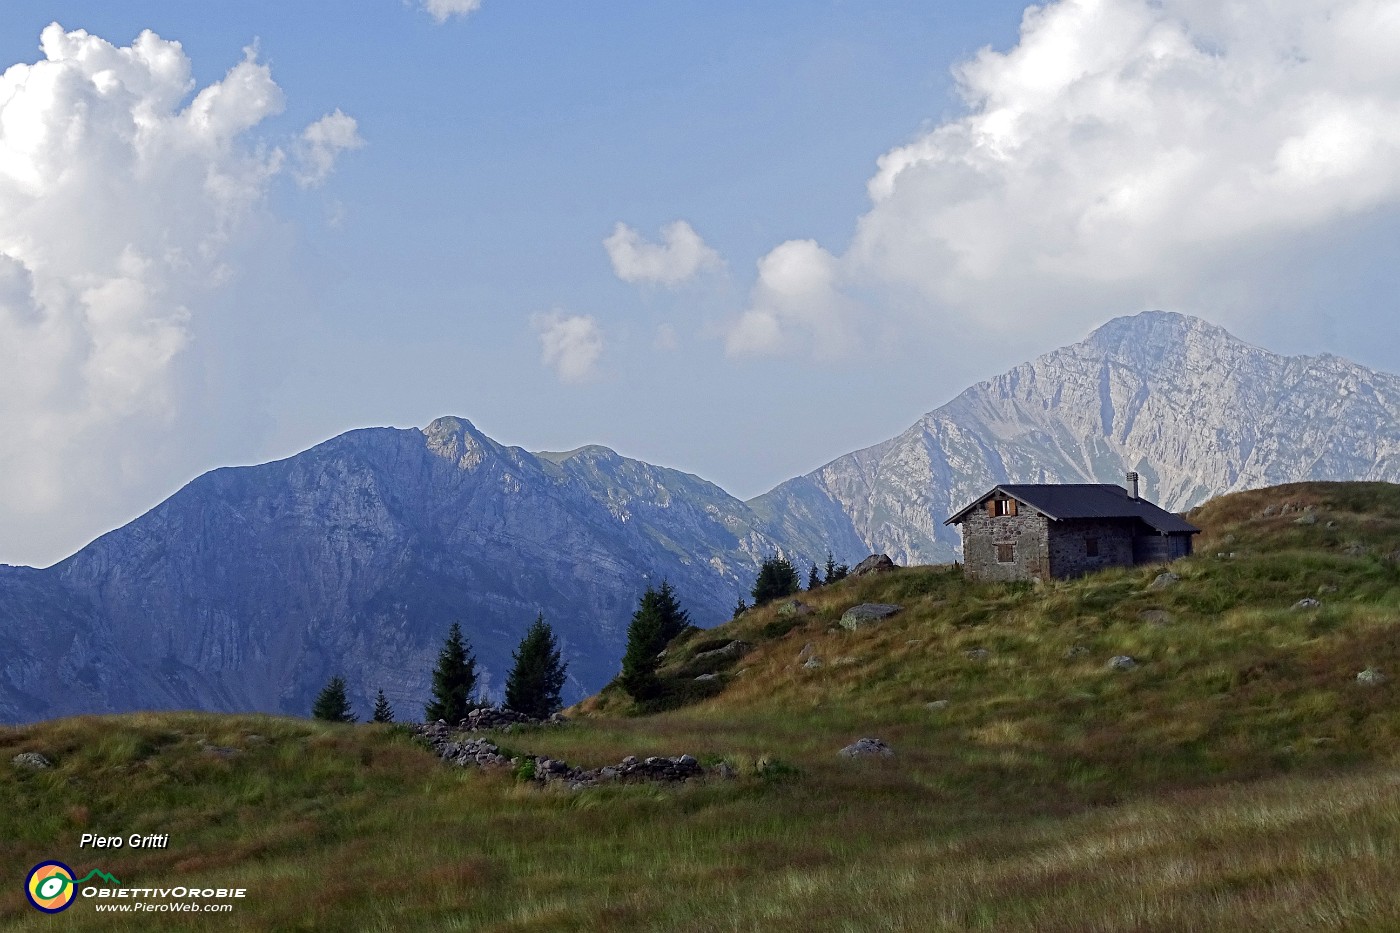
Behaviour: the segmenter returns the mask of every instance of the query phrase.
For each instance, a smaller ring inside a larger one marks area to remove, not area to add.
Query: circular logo
[[[47,913],[58,913],[69,907],[75,899],[76,893],[73,872],[67,865],[56,861],[46,861],[38,864],[31,869],[26,880],[26,894],[30,903],[39,911]]]

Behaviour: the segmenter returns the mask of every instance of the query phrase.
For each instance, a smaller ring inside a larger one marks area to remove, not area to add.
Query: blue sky
[[[1105,319],[1158,306],[1203,315],[1272,350],[1337,352],[1381,368],[1400,369],[1391,313],[1400,141],[1384,127],[1397,110],[1396,3],[1060,0],[1024,20],[1024,3],[850,2],[660,4],[482,1],[474,11],[438,17],[416,3],[362,0],[328,17],[321,3],[7,2],[0,10],[0,66],[49,62],[50,70],[8,74],[0,104],[13,116],[23,87],[29,116],[0,119],[0,324],[0,473],[0,562],[47,564],[150,506],[208,467],[282,457],[349,428],[464,415],[498,440],[537,450],[594,444],[699,474],[746,498],[843,453],[891,436],[971,382],[1078,338]],[[143,63],[121,65],[118,93],[91,56],[122,55],[149,28],[190,71],[179,100],[161,98]],[[222,117],[194,130],[186,116],[211,87]],[[151,106],[165,115],[152,143],[130,135]],[[71,37],[41,53],[40,34],[54,21]],[[38,89],[58,58],[70,83]]]

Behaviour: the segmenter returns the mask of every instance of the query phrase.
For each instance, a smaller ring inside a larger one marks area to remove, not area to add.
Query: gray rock
[[[854,606],[847,610],[840,619],[840,624],[844,629],[855,630],[866,625],[883,620],[901,611],[903,607],[899,605],[874,603],[867,603]]]
[[[815,652],[815,644],[812,642],[807,642],[800,651],[798,657],[798,661],[802,661],[812,656]]]
[[[886,554],[873,554],[860,561],[850,572],[850,577],[856,577],[893,571],[896,565]]]
[[[1127,671],[1132,670],[1139,666],[1139,662],[1131,656],[1122,655],[1113,657],[1107,664],[1108,669],[1115,671]]]
[[[1321,605],[1320,601],[1311,597],[1307,597],[1297,601],[1290,609],[1296,611],[1318,609]]]
[[[13,766],[33,770],[43,770],[52,767],[51,761],[41,754],[34,752],[23,752],[14,756],[11,762]]]
[[[807,616],[813,614],[815,610],[798,600],[794,599],[782,602],[777,609],[777,616],[786,618]]]
[[[894,751],[883,741],[877,738],[864,737],[841,749],[838,754],[843,757],[851,758],[874,757],[894,757]]]
[[[1161,626],[1169,625],[1174,621],[1174,617],[1169,612],[1159,609],[1142,610],[1139,614],[1139,619],[1144,622],[1152,625]]]
[[[744,641],[734,640],[721,647],[695,654],[693,660],[699,662],[714,662],[727,660],[731,658],[737,658],[749,650],[752,646]]]
[[[700,674],[693,679],[698,682],[706,682],[718,679],[719,675],[715,673],[707,673],[703,674]]]
[[[726,760],[721,760],[718,764],[713,767],[712,771],[718,777],[725,780],[732,780],[737,778],[738,774],[735,768]]]
[[[1179,582],[1180,578],[1177,574],[1170,572],[1164,572],[1159,574],[1148,586],[1148,590],[1160,590],[1165,589]]]
[[[803,664],[804,669],[813,670],[823,667],[823,660],[818,656],[812,654]]]
[[[989,658],[990,654],[988,649],[981,647],[975,647],[965,652],[967,659],[974,661],[983,661]]]
[[[1328,584],[1324,584],[1318,587],[1318,595],[1325,595],[1338,592],[1338,588],[1336,585]]]
[[[1376,669],[1368,667],[1357,674],[1355,679],[1359,685],[1368,687],[1377,686],[1386,681],[1386,676]]]
[[[1317,522],[1317,516],[1310,511],[1308,511],[1293,521],[1295,524],[1305,526],[1315,525]]]
[[[950,704],[950,701],[946,699],[939,699],[941,700],[932,701],[925,704],[926,708],[932,711],[940,711],[948,708]]]

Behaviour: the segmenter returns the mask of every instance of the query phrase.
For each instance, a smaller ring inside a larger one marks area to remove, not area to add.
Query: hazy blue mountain
[[[460,621],[475,649],[488,689],[499,694],[518,639],[541,610],[560,636],[574,699],[596,690],[617,671],[630,615],[647,583],[669,579],[697,623],[709,626],[729,617],[737,597],[751,586],[761,556],[795,545],[772,535],[745,505],[698,477],[624,458],[602,447],[536,455],[497,444],[460,418],[442,418],[422,430],[377,428],[353,431],[278,463],[211,471],[139,518],[49,569],[0,568],[0,720],[17,721],[74,713],[169,707],[308,713],[315,692],[335,673],[347,677],[352,701],[363,715],[381,686],[402,716],[421,716],[436,655],[451,622]],[[809,560],[826,548],[817,542],[803,552]]]
[[[973,386],[895,438],[842,457],[745,504],[698,477],[628,459],[602,447],[535,454],[497,444],[461,419],[442,418],[423,429],[372,428],[347,433],[284,461],[208,472],[141,517],[49,569],[0,567],[0,721],[20,721],[75,713],[175,707],[307,713],[316,692],[334,673],[344,675],[361,714],[381,686],[403,716],[420,716],[436,654],[451,622],[459,620],[477,652],[487,690],[498,696],[515,646],[538,611],[555,626],[571,668],[570,699],[597,689],[618,670],[628,620],[644,587],[668,578],[698,625],[721,622],[750,587],[761,557],[781,550],[803,568],[832,549],[841,562],[882,550],[902,564],[954,560],[958,538],[942,520],[997,481],[1119,482],[1128,468],[1143,474],[1145,494],[1171,509],[1185,509],[1216,493],[1303,479],[1400,479],[1400,379],[1331,356],[1283,357],[1243,343],[1218,327],[1187,316],[1155,312],[1110,321],[1084,340]]]
[[[1167,508],[1181,511],[1220,493],[1299,480],[1400,480],[1400,379],[1330,355],[1284,357],[1242,342],[1218,326],[1176,313],[1150,312],[1109,321],[1085,339],[971,387],[891,440],[844,456],[749,502],[754,512],[785,533],[819,534],[851,551],[885,551],[900,564],[948,561],[957,557],[958,532],[941,522],[997,482],[1122,482],[1126,470],[1143,475],[1143,493]]]

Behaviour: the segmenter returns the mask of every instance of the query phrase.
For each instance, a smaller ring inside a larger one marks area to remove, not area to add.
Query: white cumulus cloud
[[[339,156],[346,151],[362,148],[365,143],[359,134],[357,121],[338,109],[306,127],[297,143],[295,150],[298,163],[296,175],[298,183],[305,187],[312,187],[322,184],[331,173]]]
[[[621,280],[631,283],[651,283],[674,287],[688,281],[707,269],[722,267],[723,263],[718,253],[706,244],[688,222],[678,220],[662,228],[662,243],[647,242],[636,230],[620,222],[603,242],[615,273]]]
[[[533,316],[532,323],[540,342],[542,363],[553,370],[562,382],[575,384],[586,382],[596,376],[598,363],[604,348],[603,335],[596,319],[588,315],[566,315],[556,311]]]
[[[1235,296],[1254,294],[1306,250],[1301,244],[1349,222],[1400,205],[1400,4],[1390,0],[1275,0],[1254,4],[1185,0],[1060,0],[1025,10],[1018,43],[1008,51],[983,50],[955,70],[967,111],[882,156],[867,188],[871,203],[831,278],[838,288],[876,290],[921,320],[996,329],[1039,329],[1068,318],[1085,325],[1150,306],[1212,309],[1223,282]],[[776,349],[785,330],[829,328],[831,314],[787,312],[771,296],[784,292],[763,269],[749,309],[736,323],[729,343]],[[813,246],[787,243],[773,251],[763,265],[787,252],[811,255]]]
[[[251,135],[256,126],[283,108],[283,93],[251,50],[221,80],[197,90],[182,46],[146,30],[126,48],[53,23],[41,32],[41,61],[14,65],[0,74],[0,477],[0,556],[57,557],[89,526],[92,500],[111,501],[146,478],[157,439],[181,409],[175,362],[188,347],[199,302],[230,273],[226,258],[234,238],[286,161],[281,149]]]
[[[758,278],[749,307],[730,330],[726,340],[726,350],[732,356],[751,354],[777,354],[788,350],[809,349],[817,358],[832,358],[841,355],[851,344],[853,334],[848,323],[854,304],[841,292],[841,267],[836,258],[811,239],[782,243],[758,262]]]
[[[440,24],[454,16],[467,16],[480,8],[482,0],[420,0],[420,7],[427,12]]]

